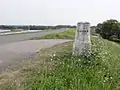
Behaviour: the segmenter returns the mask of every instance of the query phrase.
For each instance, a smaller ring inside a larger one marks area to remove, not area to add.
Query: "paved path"
[[[26,34],[25,33],[35,33],[35,32],[39,32],[43,30],[22,30],[22,31],[16,31],[16,32],[9,31],[9,32],[4,32],[4,30],[0,31],[0,35]],[[3,31],[3,32],[2,32]],[[2,33],[1,33],[2,32]]]
[[[6,44],[0,45],[0,71],[7,67],[7,66],[15,64],[17,60],[17,63],[19,63],[19,60],[26,60],[22,58],[30,57],[28,56],[33,55],[41,49],[46,48],[48,48],[54,46],[54,45],[66,42],[70,41],[69,40],[65,40],[59,39],[60,40],[56,39],[51,39],[47,40],[33,40],[23,41],[17,42]]]
[[[52,33],[61,32],[65,31],[67,29],[57,29],[59,30],[54,30],[47,32],[38,32],[34,33],[20,34],[12,35],[0,36],[0,45],[3,44],[12,43],[13,42],[17,42],[29,39],[30,38],[35,37],[44,36]]]

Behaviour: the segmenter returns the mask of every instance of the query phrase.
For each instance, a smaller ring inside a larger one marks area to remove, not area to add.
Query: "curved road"
[[[58,32],[62,32],[66,30],[67,29],[64,29],[60,30],[56,30],[48,32],[40,32],[34,33],[22,34],[10,35],[4,36],[0,36],[0,74],[3,70],[4,72],[4,69],[10,66],[17,65],[23,60],[23,61],[26,60],[25,58],[33,57],[37,51],[38,52],[40,49],[47,48],[48,48],[61,43],[67,42],[70,40],[62,40],[58,39],[60,40],[56,39],[52,40],[53,39],[46,40],[48,39],[43,40],[45,39],[41,40],[28,40],[28,39],[33,37],[42,36],[52,33]]]
[[[45,36],[45,35],[58,32],[62,32],[66,30],[67,29],[57,29],[59,30],[54,30],[46,32],[38,32],[34,33],[20,34],[10,35],[0,36],[0,46],[2,44],[6,44],[14,42],[18,42],[21,41],[26,40],[33,37]]]

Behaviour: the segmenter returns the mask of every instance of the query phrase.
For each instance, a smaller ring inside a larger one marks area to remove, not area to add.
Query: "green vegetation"
[[[120,47],[118,44],[102,39],[100,39],[96,37],[92,37],[92,52],[91,56],[85,57],[84,56],[78,57],[72,56],[72,44],[71,42],[60,45],[57,46],[52,48],[52,49],[54,52],[51,57],[48,58],[46,62],[53,62],[52,66],[46,67],[47,69],[44,71],[34,70],[36,71],[31,71],[31,74],[28,75],[29,78],[27,79],[26,86],[26,90],[50,90],[60,90],[58,89],[67,90],[119,90],[120,88],[120,84],[119,86],[120,80],[120,74],[119,76],[120,70],[120,60],[119,62],[120,54],[119,56],[120,51]]]
[[[75,31],[75,29],[71,29],[63,32],[50,34],[45,36],[40,37],[36,37],[30,39],[32,40],[36,40],[43,39],[74,39]]]
[[[27,66],[22,68],[19,75],[18,79],[12,79],[12,84],[9,79],[9,84],[5,84],[7,85],[5,89],[12,90],[21,89],[21,88],[25,90],[120,90],[120,60],[119,62],[120,54],[120,45],[116,43],[106,40],[96,37],[98,36],[93,36],[92,39],[92,52],[90,56],[84,57],[86,56],[82,56],[76,57],[77,56],[72,56],[72,48],[73,42],[64,43],[64,44],[57,45],[51,48],[43,50],[39,53],[37,54],[36,58],[27,64]],[[59,35],[59,38],[63,38],[62,36],[73,39],[75,31],[69,30],[71,31],[66,31]],[[56,37],[57,36],[53,34],[45,37],[43,38],[58,38],[58,36]],[[21,80],[21,76],[23,81],[18,83],[18,82],[13,81],[15,80],[19,81],[19,77]],[[70,38],[69,36],[65,36],[69,34],[65,32],[71,32]]]
[[[120,39],[119,41],[120,37],[120,22],[116,20],[111,19],[109,20],[102,22],[104,23],[100,23],[97,25],[96,32],[98,33],[105,39],[112,40],[117,42],[118,41],[119,43]],[[115,38],[116,38],[116,39],[115,40]]]

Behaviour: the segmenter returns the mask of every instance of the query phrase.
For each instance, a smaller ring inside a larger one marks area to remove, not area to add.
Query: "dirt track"
[[[63,32],[66,30],[70,30],[68,29],[55,29],[57,30],[53,30],[45,32],[40,32],[28,33],[20,34],[8,35],[0,36],[0,45],[5,44],[9,44],[10,43],[22,41],[27,40],[33,37],[38,37],[43,36],[54,33]]]
[[[40,49],[48,48],[61,43],[67,42],[70,40],[60,40],[56,39],[52,40],[54,39],[51,39],[47,40],[33,40],[23,41],[12,43],[1,45],[0,46],[0,71],[4,71],[2,70],[10,65],[20,63],[20,60],[26,60],[23,58],[26,58],[30,56],[35,54],[36,52],[40,51]]]

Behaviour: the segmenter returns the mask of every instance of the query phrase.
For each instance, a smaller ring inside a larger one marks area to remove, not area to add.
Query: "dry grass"
[[[3,72],[0,76],[0,89],[5,90],[13,90],[20,89],[22,90],[26,81],[26,79],[30,79],[31,78],[30,76],[34,73],[41,73],[50,72],[54,71],[55,68],[54,61],[51,61],[51,58],[53,54],[59,51],[59,52],[63,50],[64,47],[65,49],[66,45],[65,47],[66,43],[63,44],[57,45],[54,47],[46,49],[41,50],[39,53],[37,53],[35,57],[28,60],[26,60],[20,63],[20,65],[17,65],[21,67],[17,67],[16,65],[16,69],[12,69],[12,68],[7,69],[7,71]],[[63,48],[61,48],[62,46]]]

